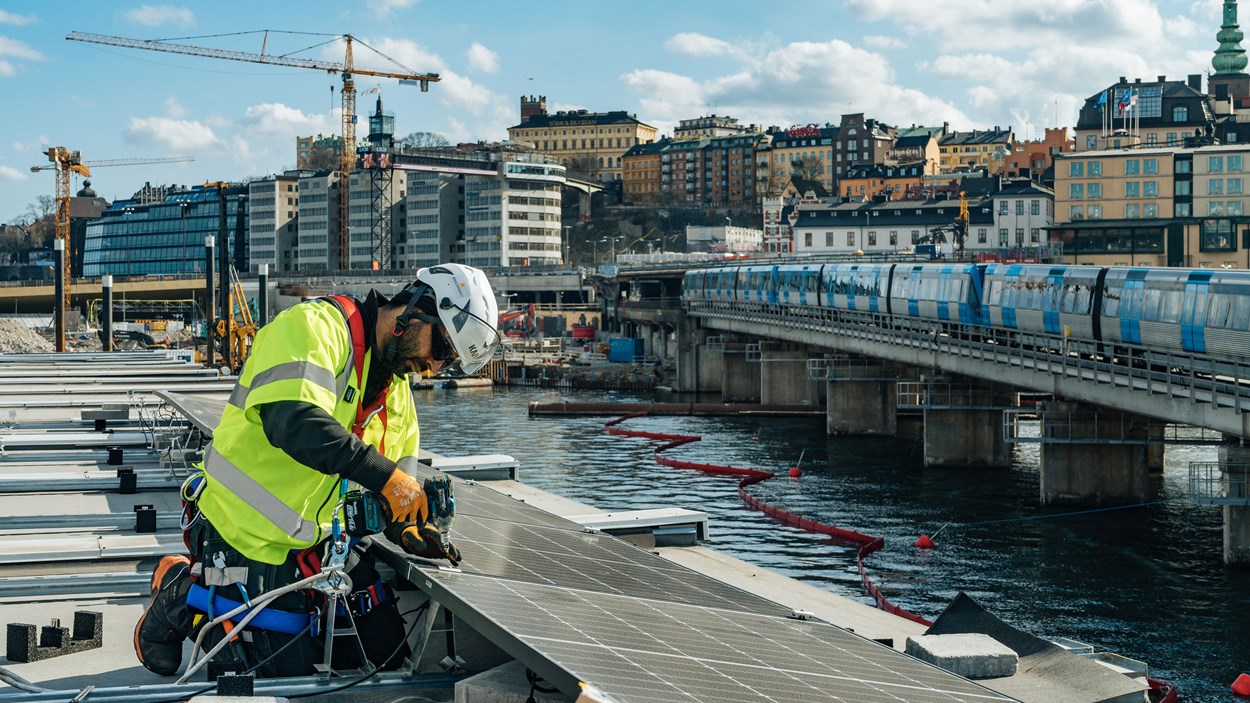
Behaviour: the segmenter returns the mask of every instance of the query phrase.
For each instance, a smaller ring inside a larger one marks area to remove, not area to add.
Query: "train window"
[[[1238,295],[1232,298],[1230,313],[1228,317],[1227,328],[1244,331],[1250,330],[1250,296]]]
[[[1141,307],[1139,317],[1142,320],[1155,321],[1159,320],[1159,313],[1161,305],[1163,291],[1155,289],[1143,290]]]
[[[1159,314],[1159,320],[1174,323],[1180,321],[1184,300],[1184,292],[1181,290],[1169,290],[1162,293]]]
[[[1206,318],[1206,324],[1209,327],[1222,328],[1228,328],[1228,319],[1231,306],[1230,295],[1219,293],[1213,293],[1210,298],[1209,307]]]
[[[1119,314],[1122,290],[1118,288],[1112,288],[1108,286],[1104,288],[1102,303],[1102,314],[1108,316],[1117,317]]]

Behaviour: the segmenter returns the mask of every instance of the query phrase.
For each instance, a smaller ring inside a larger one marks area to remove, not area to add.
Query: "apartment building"
[[[633,146],[656,141],[657,129],[638,120],[635,116],[623,111],[592,113],[586,110],[560,111],[548,115],[545,96],[521,96],[521,123],[508,129],[509,140],[531,144],[538,152],[557,159],[564,167],[579,166],[597,171],[600,180],[607,182],[622,180],[622,157]]]
[[[295,243],[293,256],[294,270],[303,272],[339,270],[340,227],[339,173],[335,171],[306,172],[299,178],[297,186],[299,233]]]
[[[295,240],[298,233],[298,197],[299,171],[289,171],[279,175],[269,175],[248,185],[250,212],[248,233],[249,245],[248,267],[251,272],[256,272],[262,263],[267,264],[272,273],[295,271]]]

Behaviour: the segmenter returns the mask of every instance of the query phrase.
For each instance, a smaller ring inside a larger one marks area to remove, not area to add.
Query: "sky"
[[[519,98],[545,94],[549,110],[627,111],[666,134],[681,120],[717,113],[762,126],[837,123],[841,114],[855,111],[897,126],[950,124],[956,130],[1011,126],[1019,138],[1039,138],[1047,126],[1072,126],[1082,101],[1123,77],[1151,80],[1162,74],[1174,79],[1209,71],[1223,0],[856,0],[758,1],[629,0],[625,2],[394,0],[216,0],[210,3],[56,0],[0,0],[0,222],[12,222],[54,187],[51,171],[31,172],[49,145],[81,151],[84,161],[193,156],[190,163],[98,168],[91,177],[93,190],[110,200],[128,197],[144,184],[193,184],[266,175],[294,167],[296,136],[339,133],[339,76],[322,72],[66,41],[71,31],[144,39],[160,39],[238,51],[292,56],[342,62],[344,33],[358,38],[353,57],[358,68],[442,75],[426,94],[390,79],[357,78],[360,135],[379,95],[396,120],[397,135],[429,130],[456,141],[499,141],[519,122]]]

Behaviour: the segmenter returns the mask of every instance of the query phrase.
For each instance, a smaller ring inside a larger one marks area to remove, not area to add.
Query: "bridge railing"
[[[1191,462],[1189,466],[1189,492],[1191,501],[1196,504],[1213,505],[1250,506],[1250,464],[1221,464],[1217,462]]]

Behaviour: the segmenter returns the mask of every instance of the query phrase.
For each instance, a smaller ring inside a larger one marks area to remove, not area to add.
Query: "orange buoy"
[[[1250,674],[1242,673],[1236,679],[1230,687],[1235,695],[1250,697]]]
[[[800,478],[802,474],[801,468],[797,467],[791,467],[789,471],[789,476],[792,478]]]
[[[936,546],[928,534],[923,534],[914,542],[914,546],[921,549],[931,549]]]

